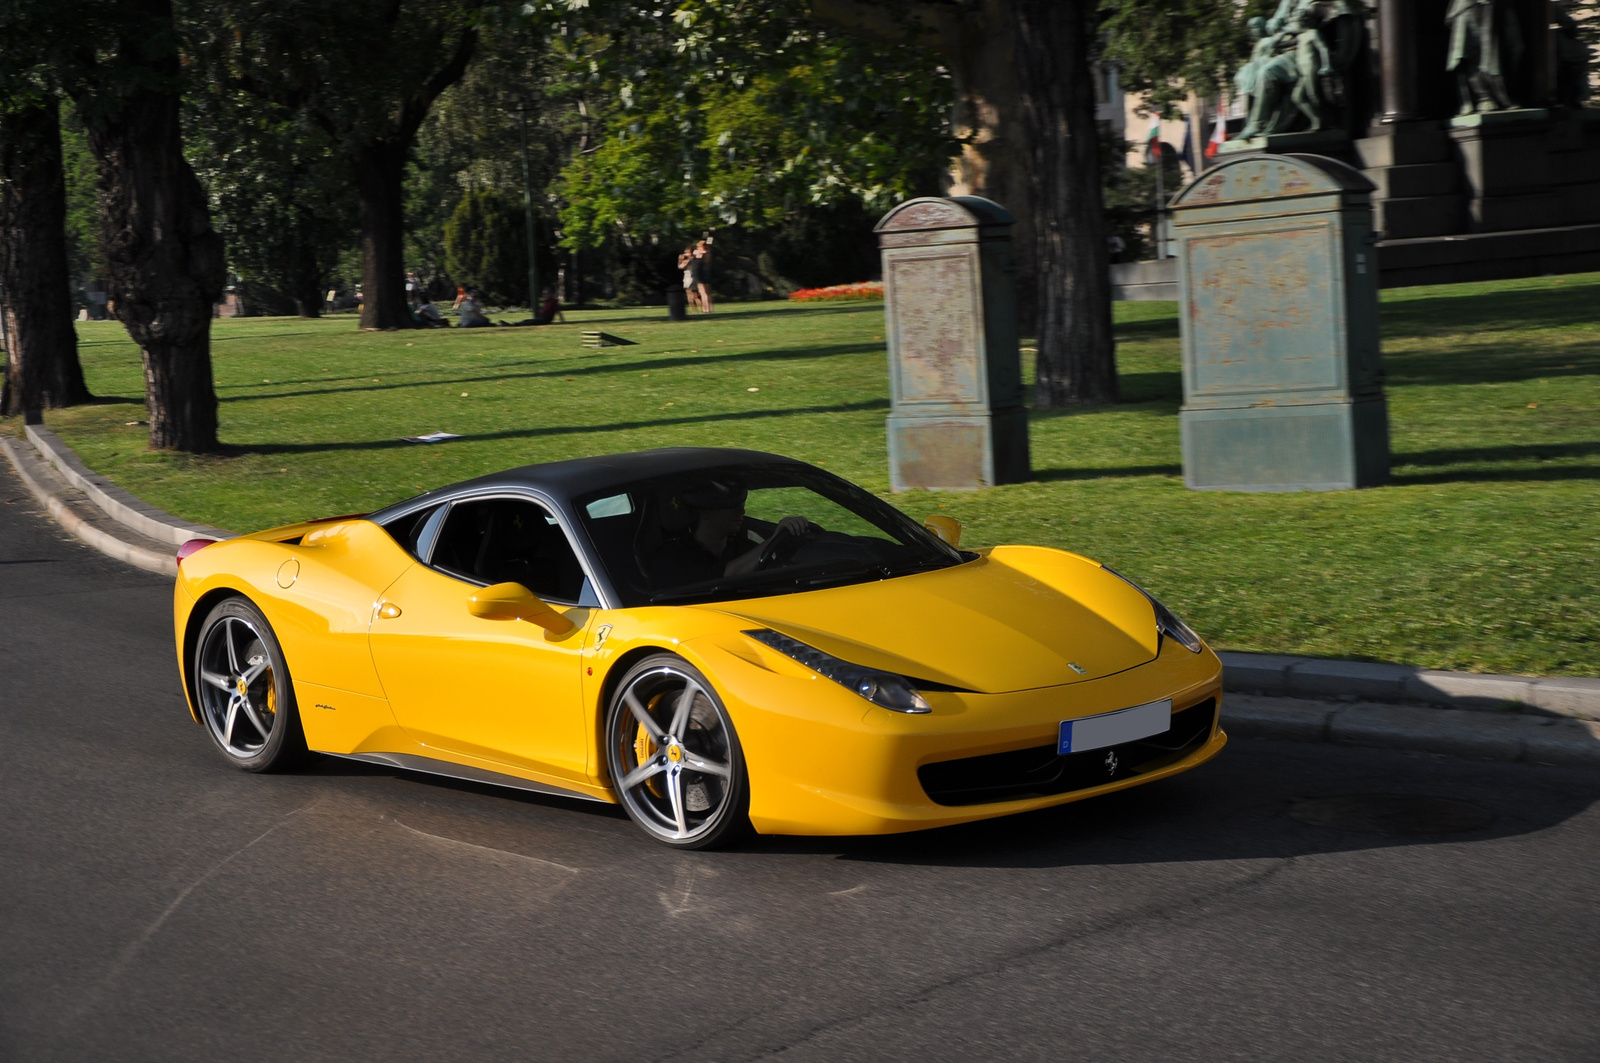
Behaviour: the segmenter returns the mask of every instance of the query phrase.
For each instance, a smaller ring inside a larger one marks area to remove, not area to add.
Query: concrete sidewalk
[[[1222,651],[1225,684],[1224,725],[1231,734],[1399,749],[1505,761],[1600,766],[1600,679],[1487,675],[1429,670],[1412,666]],[[24,483],[53,518],[88,545],[108,555],[151,571],[175,575],[174,548],[190,538],[228,539],[236,533],[180,520],[132,495],[89,470],[69,447],[42,425],[26,426],[27,444],[0,435],[0,447]]]

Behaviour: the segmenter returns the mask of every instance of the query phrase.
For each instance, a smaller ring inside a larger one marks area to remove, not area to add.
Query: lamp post
[[[521,144],[521,156],[524,184],[524,200],[528,262],[528,292],[530,317],[537,317],[539,312],[536,237],[536,223],[534,214],[526,119],[528,104],[523,100],[517,104]]]

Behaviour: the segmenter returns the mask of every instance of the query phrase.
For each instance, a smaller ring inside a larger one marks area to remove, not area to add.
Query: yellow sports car
[[[1118,573],[1072,553],[1026,545],[962,551],[957,522],[941,516],[920,524],[852,483],[800,461],[743,450],[680,448],[529,466],[435,490],[375,513],[291,525],[222,542],[194,539],[180,550],[174,614],[179,663],[191,710],[226,759],[250,772],[289,766],[313,752],[620,805],[649,836],[682,849],[726,844],[744,833],[857,834],[908,831],[1036,809],[1156,780],[1197,766],[1220,751],[1221,662],[1180,619]]]

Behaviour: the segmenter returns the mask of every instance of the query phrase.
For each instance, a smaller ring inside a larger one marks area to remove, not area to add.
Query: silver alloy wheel
[[[690,842],[714,830],[727,813],[734,794],[734,765],[729,728],[720,706],[696,678],[677,668],[662,665],[633,676],[619,695],[627,711],[613,713],[613,763],[620,767],[617,793],[641,825],[664,840],[679,843]]]
[[[220,748],[233,758],[246,761],[260,754],[266,745],[277,722],[276,685],[268,650],[255,626],[238,616],[225,616],[207,631],[199,653],[196,685],[203,718]]]

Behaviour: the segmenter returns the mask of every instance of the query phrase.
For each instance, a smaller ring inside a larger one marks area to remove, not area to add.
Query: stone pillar
[[[1180,423],[1185,484],[1192,489],[1259,491],[1330,490],[1372,486],[1388,479],[1389,455],[1378,329],[1377,265],[1372,227],[1372,182],[1344,163],[1311,155],[1256,155],[1231,158],[1186,187],[1173,201],[1178,233],[1184,403]]]
[[[887,425],[891,489],[968,489],[1029,479],[1028,413],[1023,405],[1010,232],[1014,218],[999,205],[978,196],[913,199],[891,210],[876,226],[882,255],[892,407]]]
[[[1416,121],[1422,117],[1418,105],[1416,59],[1415,7],[1414,0],[1379,0],[1379,28],[1382,93],[1382,124],[1387,125]]]

